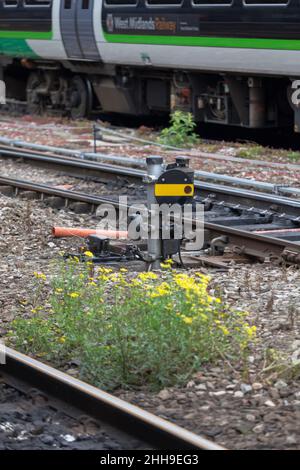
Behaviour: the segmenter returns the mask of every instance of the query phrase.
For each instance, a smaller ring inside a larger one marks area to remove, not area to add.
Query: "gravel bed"
[[[37,393],[25,394],[6,384],[0,382],[0,450],[121,450],[123,447],[122,442],[108,431],[102,428],[97,422],[87,418],[83,419],[72,417],[57,409],[47,402],[47,398]]]
[[[10,117],[7,113],[0,115],[1,134],[8,138],[36,143],[43,145],[76,148],[81,147],[85,141],[85,147],[90,148],[90,140],[92,137],[92,129],[93,123],[88,121],[72,121],[62,118],[50,117],[26,116]]]
[[[96,227],[97,220],[89,214],[76,214],[66,210],[59,211],[45,206],[37,201],[25,201],[20,198],[11,198],[0,195],[0,251],[1,255],[0,272],[0,283],[2,287],[0,294],[0,333],[4,330],[6,325],[18,314],[27,314],[27,307],[22,303],[30,291],[34,296],[34,279],[33,272],[38,271],[50,273],[53,258],[58,260],[60,251],[78,251],[84,244],[82,239],[75,238],[69,239],[52,239],[51,230],[54,225],[92,228]]]
[[[9,138],[24,140],[30,142],[76,149],[84,151],[93,151],[92,129],[93,123],[85,120],[79,121],[70,121],[64,118],[48,117],[50,118],[23,116],[15,118],[0,114],[0,127],[2,135]],[[193,168],[205,171],[270,182],[282,185],[299,185],[299,171],[285,168],[258,167],[247,164],[220,160],[213,160],[203,157],[198,158],[194,156],[191,159]],[[229,157],[241,157],[247,160],[253,159],[283,163],[300,163],[300,153],[277,149],[264,148],[256,145],[225,142],[211,142],[203,141],[193,150],[194,154],[198,150],[203,152],[216,153]],[[111,137],[111,141],[99,141],[97,147],[98,152],[114,154],[140,159],[152,154],[163,154],[168,161],[173,161],[177,151],[165,151],[155,146],[147,145],[141,146],[135,145],[133,141],[128,142],[118,141],[115,137]],[[158,133],[146,127],[142,126],[135,131],[121,127],[120,132],[128,133],[151,141],[156,139]]]

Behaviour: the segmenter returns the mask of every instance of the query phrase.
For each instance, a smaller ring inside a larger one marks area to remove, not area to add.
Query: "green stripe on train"
[[[47,32],[19,31],[5,31],[1,30],[0,33],[0,39],[4,38],[5,39],[21,39],[28,40],[32,39],[41,40],[51,40],[52,38],[52,31]]]
[[[36,53],[28,46],[27,42],[23,39],[0,39],[0,54],[3,55],[11,57],[33,58],[37,58],[38,57]]]
[[[0,54],[12,57],[18,57],[37,58],[37,55],[28,44],[26,40],[51,40],[53,35],[52,36],[52,31],[48,32],[44,32],[6,31],[0,31]]]
[[[216,47],[231,48],[267,49],[280,50],[300,50],[300,40],[274,39],[246,38],[204,37],[162,36],[113,34],[104,33],[104,36],[107,42],[116,43],[139,44],[161,45],[186,46]]]

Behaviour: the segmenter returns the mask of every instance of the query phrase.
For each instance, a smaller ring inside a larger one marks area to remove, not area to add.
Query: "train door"
[[[61,4],[60,19],[62,40],[68,57],[74,59],[81,59],[98,60],[100,59],[96,44],[94,33],[93,20],[94,0],[61,0]]]
[[[81,48],[84,58],[91,60],[100,60],[99,54],[96,43],[94,32],[93,20],[94,8],[94,0],[77,0],[77,28],[79,40]]]
[[[62,39],[66,52],[66,53],[69,58],[73,58],[82,59],[83,55],[80,44],[78,39],[76,22],[77,10],[77,0],[61,0],[60,22]]]

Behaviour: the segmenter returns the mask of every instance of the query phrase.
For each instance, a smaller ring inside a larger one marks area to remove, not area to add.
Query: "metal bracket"
[[[228,237],[224,235],[223,235],[212,240],[210,244],[210,253],[212,256],[216,256],[223,255],[224,253],[225,246],[228,244]]]

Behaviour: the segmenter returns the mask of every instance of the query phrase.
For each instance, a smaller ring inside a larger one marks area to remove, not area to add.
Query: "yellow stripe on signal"
[[[162,197],[167,196],[165,197],[180,196],[185,196],[192,197],[194,194],[194,185],[192,184],[156,184],[155,187],[155,196]]]

